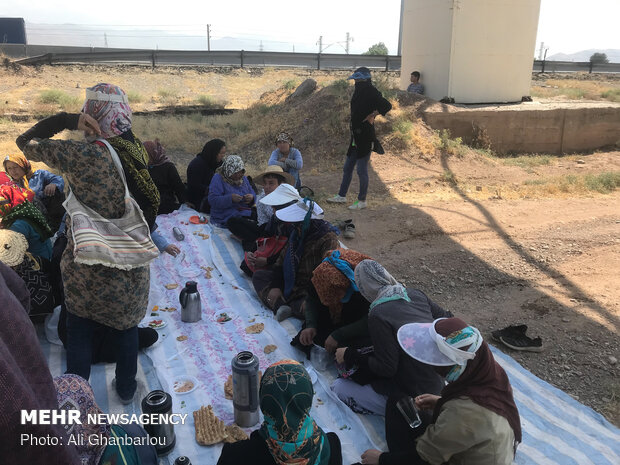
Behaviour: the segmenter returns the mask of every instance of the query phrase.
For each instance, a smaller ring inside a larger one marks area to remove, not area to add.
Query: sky
[[[345,53],[347,31],[352,39],[349,43],[349,53],[361,53],[377,42],[385,42],[390,54],[396,54],[399,24],[400,0],[362,0],[348,1],[326,0],[301,1],[289,0],[231,0],[225,1],[173,0],[109,0],[96,7],[94,3],[71,0],[3,0],[0,6],[0,17],[23,17],[26,22],[29,43],[68,45],[103,46],[118,47],[193,49],[207,49],[207,24],[211,25],[211,49],[261,49],[279,51],[318,52],[318,38],[322,35],[324,52]],[[549,56],[559,52],[570,53],[588,49],[620,49],[620,35],[617,18],[620,18],[620,0],[541,0],[537,47],[544,41]]]

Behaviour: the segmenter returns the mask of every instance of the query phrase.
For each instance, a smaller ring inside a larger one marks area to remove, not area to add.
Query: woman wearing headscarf
[[[38,205],[34,204],[43,211],[47,216],[51,226],[54,231],[58,229],[61,219],[65,212],[64,208],[62,204],[65,198],[64,193],[64,181],[62,176],[56,175],[47,170],[41,169],[33,171],[30,163],[23,154],[9,154],[4,158],[3,165],[5,170],[16,185],[20,187],[31,191],[35,194]]]
[[[248,462],[250,456],[252,465],[284,465],[288,464],[323,465],[342,465],[341,447],[338,436],[334,433],[325,434],[310,416],[314,392],[311,380],[305,368],[294,360],[282,360],[271,365],[265,372],[261,379],[259,395],[260,407],[265,419],[261,427],[253,432],[248,440],[224,444],[217,465],[236,465]]]
[[[144,146],[148,154],[148,171],[160,194],[160,202],[158,214],[167,214],[179,208],[185,201],[185,187],[174,164],[166,154],[165,150],[158,139],[154,141],[145,141]]]
[[[114,465],[118,464],[133,465],[154,465],[158,463],[155,447],[149,444],[143,445],[134,445],[133,443],[141,442],[147,435],[143,428],[136,424],[126,424],[122,426],[110,424],[105,420],[101,422],[93,422],[87,421],[89,415],[98,416],[104,413],[96,403],[92,388],[86,380],[74,374],[66,374],[53,379],[60,410],[79,410],[81,423],[72,423],[67,425],[67,433],[73,440],[82,465]]]
[[[280,221],[292,225],[287,245],[281,252],[273,268],[269,270],[257,270],[253,276],[253,285],[262,302],[275,313],[277,321],[281,321],[292,316],[303,319],[304,315],[303,304],[307,296],[313,271],[318,266],[329,251],[339,247],[338,230],[329,223],[323,220],[323,209],[311,199],[303,199],[276,211],[276,216]],[[277,195],[275,191],[263,199],[263,202],[270,202],[270,196]]]
[[[308,294],[304,304],[304,327],[300,332],[294,343],[298,342],[307,347],[317,344],[324,347],[329,353],[334,353],[337,347],[359,347],[371,345],[368,329],[368,319],[369,303],[360,293],[354,278],[354,269],[363,260],[371,258],[363,254],[350,249],[337,249],[329,252],[327,257],[314,269]]]
[[[17,144],[30,160],[42,161],[63,173],[75,197],[104,218],[121,218],[125,212],[125,186],[109,150],[103,141],[88,142],[50,139],[55,134],[65,129],[84,131],[90,140],[98,133],[111,145],[118,155],[130,193],[137,202],[149,227],[153,228],[159,204],[159,194],[147,170],[148,155],[142,144],[131,130],[132,115],[125,92],[112,84],[99,84],[86,90],[86,100],[81,114],[61,113],[43,120],[17,138]],[[100,264],[92,265],[78,263],[74,256],[75,245],[72,232],[72,223],[69,217],[66,223],[68,244],[62,255],[61,266],[67,315],[67,372],[77,374],[88,380],[90,372],[93,331],[101,325],[113,331],[117,356],[116,371],[116,390],[123,403],[132,403],[136,388],[137,355],[138,351],[137,325],[146,313],[149,288],[149,266],[124,269]]]
[[[211,181],[217,170],[221,165],[226,152],[226,145],[224,141],[219,139],[212,139],[205,144],[202,150],[189,164],[187,168],[187,201],[193,205],[199,212],[210,213],[210,207],[208,199],[209,189]]]
[[[210,185],[208,198],[211,209],[210,221],[215,224],[222,227],[227,227],[227,222],[234,217],[249,217],[253,216],[253,212],[252,207],[255,203],[256,195],[245,175],[245,169],[243,161],[240,156],[234,155],[228,155],[224,160],[219,172],[214,175]]]
[[[303,161],[302,156],[299,150],[293,146],[293,140],[289,133],[283,132],[276,137],[275,142],[276,148],[272,153],[268,161],[268,165],[278,165],[286,172],[293,176],[295,180],[294,186],[298,189],[301,187],[301,182],[299,172],[303,167]]]
[[[517,445],[523,440],[519,413],[514,400],[512,388],[505,372],[494,359],[493,355],[477,329],[456,318],[447,318],[428,323],[415,323],[404,325],[398,332],[399,345],[409,357],[430,366],[445,378],[448,384],[443,388],[439,396],[427,393],[416,397],[415,401],[417,408],[432,411],[432,422],[416,441],[405,436],[400,444],[393,445],[409,451],[392,451],[393,447],[388,443],[391,452],[385,453],[372,449],[362,455],[362,464],[379,464],[436,465],[445,464],[512,465]],[[401,416],[400,422],[406,422]]]
[[[53,234],[51,229],[41,211],[35,207],[32,203],[27,200],[23,192],[14,187],[3,184],[0,188],[0,226],[4,229],[8,229],[22,234],[28,242],[28,251],[33,255],[42,257],[47,260],[51,260],[52,254],[52,246],[50,238]]]
[[[396,335],[401,326],[414,322],[431,322],[436,318],[453,316],[450,312],[444,310],[432,301],[422,292],[416,289],[406,288],[387,272],[378,262],[371,260],[362,260],[354,270],[355,281],[360,292],[370,304],[368,325],[374,351],[369,357],[364,357],[357,351],[352,348],[339,348],[336,352],[336,358],[339,363],[345,363],[347,368],[361,366],[375,377],[370,384],[360,386],[350,379],[338,378],[332,388],[339,398],[356,411],[383,415],[388,397],[415,396],[426,392],[439,393],[443,385],[443,380],[431,367],[412,359],[399,347]],[[391,425],[386,422],[386,436]]]

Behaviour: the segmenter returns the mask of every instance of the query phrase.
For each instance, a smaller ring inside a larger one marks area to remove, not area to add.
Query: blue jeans
[[[116,362],[116,391],[122,399],[131,398],[135,392],[137,385],[135,378],[137,371],[138,343],[138,331],[137,326],[124,330],[118,330],[101,324],[89,319],[80,317],[67,311],[67,373],[77,374],[87,380],[89,379],[92,356],[92,343],[93,333],[96,328],[101,328],[111,333],[115,340]]]
[[[360,184],[358,199],[360,201],[365,201],[367,194],[369,182],[368,169],[368,165],[371,155],[370,151],[366,156],[359,158],[357,156],[357,151],[354,147],[350,149],[343,168],[343,176],[339,192],[340,196],[345,197],[352,180],[353,170],[357,163],[357,173],[359,178]]]

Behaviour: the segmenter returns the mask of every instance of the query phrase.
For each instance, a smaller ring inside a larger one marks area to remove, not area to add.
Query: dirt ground
[[[441,168],[422,161],[410,162],[401,158],[374,154],[373,158],[368,209],[356,212],[322,202],[329,220],[353,218],[356,228],[356,239],[343,240],[347,246],[363,251],[379,261],[401,281],[424,291],[435,301],[480,329],[490,342],[491,331],[512,324],[527,324],[529,337],[542,337],[544,351],[540,353],[519,352],[500,346],[533,373],[603,414],[616,425],[620,424],[619,343],[618,335],[620,311],[618,282],[620,267],[620,192],[583,198],[518,199],[506,200],[489,191],[486,198],[476,190],[474,195],[456,186],[450,188],[435,180],[434,172]],[[479,171],[469,160],[449,164],[456,177],[482,187],[491,184],[510,184],[524,175],[521,168]],[[323,176],[304,177],[304,183],[321,186],[319,198],[338,192],[340,172]],[[620,168],[620,151],[582,156],[593,171],[599,165]],[[355,174],[348,198],[354,201],[358,186]],[[402,192],[412,176],[416,179],[410,192]],[[546,169],[551,172],[565,169],[556,165]]]
[[[476,154],[422,158],[414,153],[388,151],[387,155],[371,157],[369,208],[356,213],[323,201],[338,191],[342,159],[332,159],[322,163],[319,155],[307,156],[301,180],[313,188],[328,220],[353,219],[357,229],[356,239],[344,240],[348,247],[365,252],[385,265],[398,279],[427,293],[433,300],[479,328],[489,341],[491,331],[512,324],[527,323],[529,336],[543,338],[543,353],[516,352],[500,347],[535,374],[601,413],[620,426],[620,341],[618,337],[620,314],[620,190],[609,193],[531,190],[529,182],[555,177],[620,171],[620,152],[613,151],[554,158],[546,165],[511,166],[495,158]],[[82,99],[84,87],[100,80],[113,81],[144,98],[136,107],[148,111],[166,104],[188,104],[200,93],[227,101],[229,108],[245,108],[258,100],[262,94],[292,82],[297,84],[310,75],[324,85],[346,75],[289,70],[222,70],[205,73],[198,70],[137,70],[130,68],[77,67],[70,69],[55,67],[12,72],[0,69],[0,107],[5,113],[32,114],[43,108],[37,100],[37,89],[57,89]],[[12,151],[15,137],[30,125],[0,118],[0,149]],[[193,154],[189,153],[170,153],[182,174]],[[348,198],[353,201],[359,185],[355,174]],[[441,181],[446,171],[451,173],[459,182]],[[602,91],[594,83],[592,93]],[[543,95],[556,101],[557,95]],[[604,85],[617,87],[616,81]]]

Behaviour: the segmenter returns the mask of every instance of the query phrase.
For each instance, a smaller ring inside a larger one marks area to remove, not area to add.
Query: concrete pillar
[[[437,100],[447,97],[452,98],[458,103],[516,102],[529,95],[540,4],[540,0],[405,0],[403,18],[402,45],[401,89],[406,89],[410,80],[410,73],[415,70],[421,72],[426,95]]]

